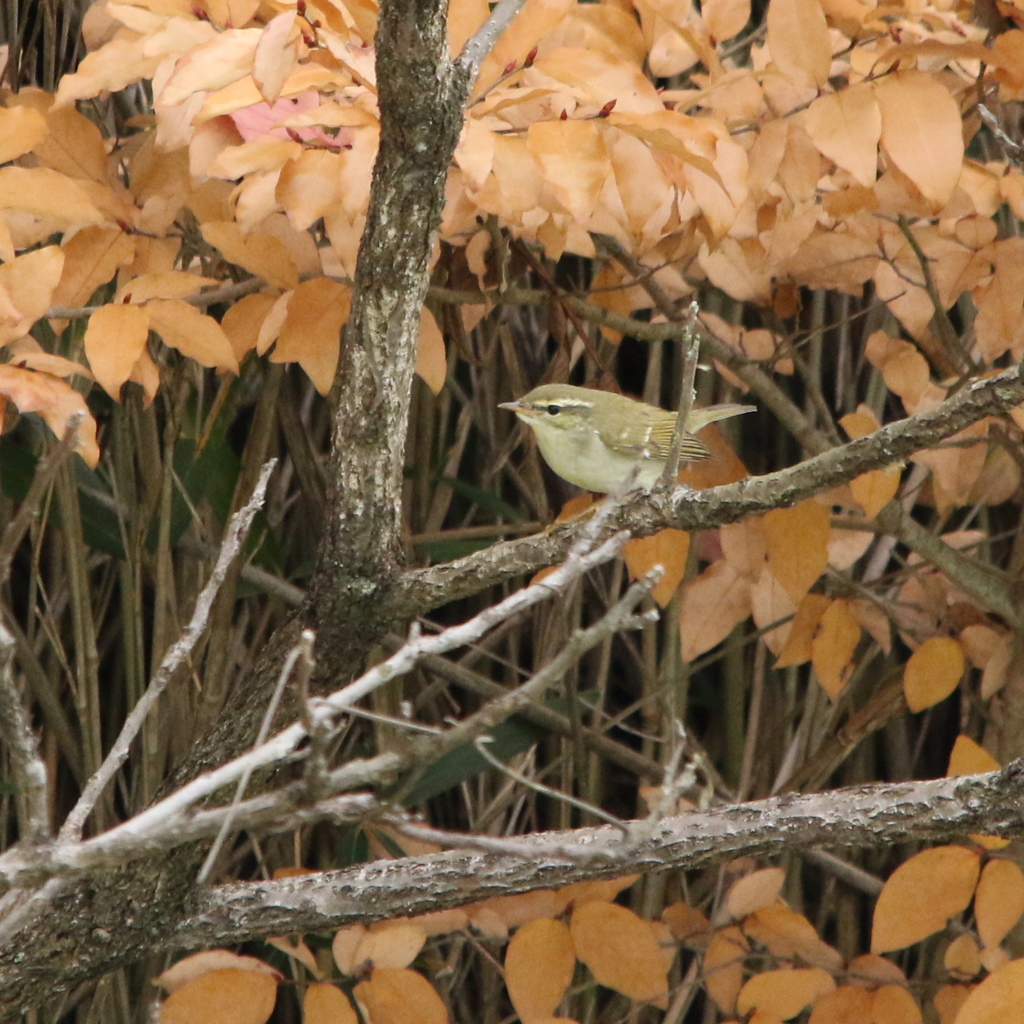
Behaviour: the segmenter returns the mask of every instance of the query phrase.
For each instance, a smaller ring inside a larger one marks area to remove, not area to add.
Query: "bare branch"
[[[126,719],[120,734],[98,770],[88,782],[81,796],[62,826],[59,837],[63,843],[80,836],[86,821],[100,795],[128,757],[130,746],[146,718],[153,709],[180,665],[188,658],[205,629],[214,602],[231,564],[243,546],[256,513],[262,506],[269,477],[276,464],[276,459],[264,464],[249,502],[232,517],[217,561],[210,578],[196,602],[191,620],[176,643],[168,650],[160,667],[145,692]]]

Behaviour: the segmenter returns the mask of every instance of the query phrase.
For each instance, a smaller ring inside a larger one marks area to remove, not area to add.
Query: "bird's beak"
[[[518,415],[525,411],[526,408],[519,400],[510,402],[502,403],[497,404],[499,408],[511,410]]]

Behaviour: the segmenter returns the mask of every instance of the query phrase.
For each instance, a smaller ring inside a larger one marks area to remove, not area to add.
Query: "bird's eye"
[[[556,404],[552,404],[547,407],[547,411],[549,415],[553,416],[557,415],[562,411],[562,407]]]

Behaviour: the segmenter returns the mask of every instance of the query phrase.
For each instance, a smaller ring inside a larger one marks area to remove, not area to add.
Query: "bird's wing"
[[[668,457],[674,434],[676,415],[658,409],[660,415],[652,416],[647,424],[638,423],[616,430],[602,430],[599,435],[606,446],[622,455],[664,460]],[[693,461],[707,459],[711,454],[708,448],[694,436],[685,433],[682,440],[680,456],[682,461]]]

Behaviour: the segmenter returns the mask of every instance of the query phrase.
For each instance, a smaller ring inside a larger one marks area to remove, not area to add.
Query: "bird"
[[[547,384],[537,387],[518,400],[498,405],[511,411],[534,432],[542,456],[553,471],[564,480],[589,491],[607,493],[617,488],[638,467],[636,486],[650,490],[662,474],[672,446],[677,414],[615,393],[565,384]],[[724,404],[690,410],[680,448],[680,462],[709,459],[711,452],[693,433],[714,422],[754,411],[754,405]]]

